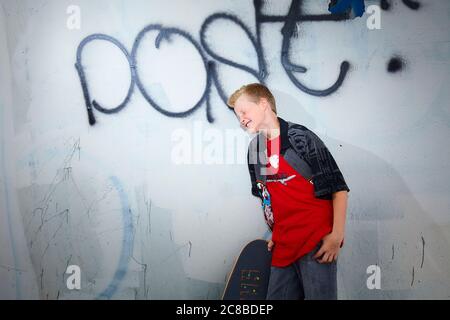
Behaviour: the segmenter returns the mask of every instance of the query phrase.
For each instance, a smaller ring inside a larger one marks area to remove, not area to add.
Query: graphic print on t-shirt
[[[266,222],[270,228],[272,230],[274,222],[273,214],[272,210],[270,194],[267,189],[266,185],[261,181],[257,181],[257,187],[262,198],[262,206],[265,219]]]
[[[290,180],[294,179],[296,176],[297,175],[289,175],[289,176],[285,173],[280,173],[282,174],[277,174],[270,176],[266,179],[266,182],[279,182],[284,185],[287,186],[287,182]]]
[[[273,155],[269,157],[269,162],[272,167],[276,169],[278,169],[279,165],[279,155],[275,154],[273,154]]]

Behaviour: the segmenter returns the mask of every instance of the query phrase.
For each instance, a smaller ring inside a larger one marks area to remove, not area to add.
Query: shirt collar
[[[288,123],[283,119],[279,117],[277,117],[279,121],[280,125],[280,145],[281,143],[280,149],[280,153],[284,153],[284,151],[290,147],[290,144],[288,134]]]

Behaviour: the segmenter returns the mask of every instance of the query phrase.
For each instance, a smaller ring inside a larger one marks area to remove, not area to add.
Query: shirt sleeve
[[[305,160],[311,165],[312,174],[312,178],[314,186],[314,193],[317,198],[327,199],[331,199],[333,193],[340,191],[345,191],[349,192],[350,190],[335,160],[330,152],[323,142],[316,134],[309,130],[306,131]]]

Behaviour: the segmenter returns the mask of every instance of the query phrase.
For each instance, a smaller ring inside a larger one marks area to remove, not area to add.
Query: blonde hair
[[[234,109],[235,104],[239,97],[240,97],[244,94],[255,103],[259,102],[261,98],[266,98],[270,105],[273,112],[277,115],[276,104],[275,99],[273,95],[267,87],[259,83],[254,83],[245,85],[240,88],[233,93],[229,98],[227,102],[228,106]]]

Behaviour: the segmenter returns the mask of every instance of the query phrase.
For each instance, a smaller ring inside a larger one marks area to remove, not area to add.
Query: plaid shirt
[[[284,120],[278,116],[280,127],[280,153],[295,170],[314,185],[314,193],[317,198],[329,200],[332,199],[332,194],[341,190],[350,191],[340,170],[336,162],[328,149],[320,138],[314,133],[304,126]],[[268,160],[266,154],[266,138],[261,132],[250,142],[247,155],[248,165],[252,187],[251,191],[253,195],[258,197],[264,200],[264,197],[257,183],[264,183],[271,176],[266,174],[264,170]]]

